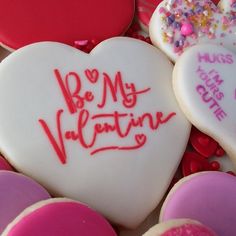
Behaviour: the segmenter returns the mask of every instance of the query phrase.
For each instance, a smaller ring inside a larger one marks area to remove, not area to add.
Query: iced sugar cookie
[[[159,4],[152,17],[150,23],[150,36],[153,43],[167,54],[171,60],[176,61],[179,56],[189,47],[199,43],[211,43],[225,46],[231,50],[236,52],[236,34],[235,36],[236,27],[235,20],[233,16],[229,14],[223,14],[213,2],[209,0],[181,0],[183,1],[175,0],[165,0]]]
[[[236,12],[236,1],[234,0],[221,0],[219,3],[219,7],[223,10],[221,11],[227,12],[233,14],[235,14]]]
[[[162,0],[136,0],[136,8],[137,8],[136,12],[138,21],[140,24],[143,30],[148,33],[149,23],[152,15],[158,5]]]
[[[135,4],[135,0],[101,0],[97,1],[91,0],[62,0],[59,2],[56,0],[46,0],[34,2],[29,0],[14,1],[9,4],[9,0],[0,0],[1,9],[2,9],[0,16],[0,43],[10,49],[16,49],[29,44],[42,41],[52,41],[61,42],[73,46],[75,41],[82,40],[90,40],[94,39],[99,41],[125,33],[133,19]]]
[[[1,236],[42,236],[40,235],[49,236],[55,235],[60,236],[76,236],[80,235],[87,236],[116,236],[115,232],[109,223],[99,214],[93,210],[86,206],[78,202],[72,200],[60,198],[56,198],[48,200],[42,201],[31,206],[24,210],[6,229]]]
[[[177,183],[168,195],[164,203],[161,211],[160,220],[161,222],[173,219],[184,218],[188,218],[200,221],[200,222],[209,227],[218,235],[231,236],[236,234],[236,229],[235,224],[236,218],[235,214],[236,208],[236,177],[222,172],[204,172],[196,174],[184,178]]]
[[[89,55],[68,46],[57,43],[39,43],[21,49],[12,54],[0,64],[0,103],[1,110],[0,119],[0,149],[4,151],[5,155],[17,169],[33,177],[45,186],[55,195],[64,196],[79,200],[89,205],[103,214],[114,222],[129,227],[135,227],[145,219],[148,215],[158,204],[168,187],[180,161],[188,140],[190,125],[176,103],[171,85],[172,65],[164,55],[152,46],[140,41],[128,38],[113,38],[98,45]],[[171,142],[172,148],[168,148]]]
[[[0,234],[8,224],[20,213],[27,207],[39,201],[50,198],[50,197],[46,190],[37,183],[31,179],[21,174],[9,171],[0,170],[0,175],[0,230]]]
[[[146,232],[143,236],[216,236],[216,235],[212,230],[205,226],[200,223],[200,222],[188,219],[175,219],[177,220],[172,220],[161,223],[156,225]]]
[[[197,45],[186,51],[177,62],[173,74],[173,86],[176,97],[182,109],[190,121],[198,128],[202,131],[215,139],[224,149],[235,164],[236,164],[236,147],[235,143],[236,127],[235,117],[236,115],[236,82],[234,78],[236,60],[236,56],[231,51],[219,46],[206,44],[208,45]]]

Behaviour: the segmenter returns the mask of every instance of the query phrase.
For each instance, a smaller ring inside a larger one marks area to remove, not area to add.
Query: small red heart
[[[217,142],[207,135],[198,130],[194,127],[193,126],[190,137],[190,142],[195,150],[200,154],[205,157],[207,158],[213,156],[216,151],[218,144]]]
[[[138,144],[145,144],[146,140],[146,135],[142,134],[137,134],[136,136],[135,134],[135,139]]]
[[[87,69],[86,71],[85,69],[85,74],[87,78],[91,83],[95,83],[97,82],[99,77],[99,73],[97,69],[93,69],[91,70]]]
[[[181,164],[182,172],[183,176],[187,176],[201,171],[207,171],[211,170],[211,166],[209,162],[202,156],[201,155],[194,152],[186,152],[183,157]]]
[[[210,141],[209,137],[201,136],[197,138],[197,140],[199,143],[200,144],[203,146],[205,146],[209,145]]]

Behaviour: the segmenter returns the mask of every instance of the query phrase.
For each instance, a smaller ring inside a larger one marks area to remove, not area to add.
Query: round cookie
[[[14,1],[9,2],[9,0],[0,0],[1,9],[2,9],[0,16],[0,43],[5,47],[9,49],[16,49],[29,44],[42,41],[52,41],[61,42],[73,46],[75,41],[82,40],[94,40],[101,41],[111,37],[122,35],[127,30],[133,19],[135,8],[135,0],[101,0],[97,1],[91,0],[60,0],[60,3],[56,0],[42,0],[37,2],[28,0]]]
[[[173,219],[184,218],[188,218],[200,221],[205,225],[209,227],[218,235],[222,235],[227,236],[236,235],[235,223],[236,219],[235,213],[236,209],[236,177],[225,173],[212,171],[214,172],[203,172],[186,177],[178,182],[169,193],[162,207],[160,218],[160,222],[162,222]]]
[[[2,236],[42,236],[40,235],[49,236],[55,235],[59,236],[63,236],[67,235],[72,236],[76,236],[81,235],[86,236],[90,236],[94,235],[99,236],[116,236],[115,232],[111,225],[99,214],[93,210],[86,206],[78,202],[72,200],[60,198],[53,198],[53,199],[42,201],[31,206],[26,209],[12,222],[8,226],[3,233]]]
[[[146,232],[143,236],[217,236],[212,230],[205,226],[200,223],[200,222],[188,219],[175,219],[177,220],[172,220],[161,223],[156,225]]]
[[[205,44],[207,45],[196,45],[185,52],[176,63],[173,74],[173,87],[177,100],[183,111],[194,126],[203,132],[215,139],[223,148],[225,150],[236,166],[235,126],[236,106],[236,82],[233,75],[235,70],[236,60],[236,55],[223,47],[215,45]]]
[[[236,52],[236,36],[234,33],[236,29],[234,17],[230,14],[222,13],[218,7],[210,0],[190,0],[192,1],[185,0],[181,1],[175,0],[163,0],[158,6],[151,18],[149,31],[152,42],[164,52],[165,52],[172,61],[176,61],[181,54],[188,48],[196,44],[203,43],[209,43],[222,45],[231,50]]]
[[[162,0],[136,0],[136,13],[138,21],[142,28],[146,33],[148,33],[149,23],[152,15],[158,5]]]
[[[10,171],[5,171],[1,170],[0,173],[0,230],[0,234],[8,224],[19,214],[26,208],[31,205],[39,201],[50,198],[50,196],[44,188],[37,183],[31,179],[21,174]]]
[[[172,88],[172,65],[165,55],[154,47],[141,41],[123,37],[119,37],[104,41],[87,54],[69,46],[51,42],[39,43],[27,46],[13,53],[0,64],[0,146],[7,159],[13,164],[15,168],[39,181],[55,196],[63,196],[84,202],[98,211],[117,224],[133,228],[137,227],[159,203],[165,193],[180,162],[189,137],[190,125],[179,108],[174,96]],[[172,148],[168,148],[171,142]],[[123,209],[127,209],[125,215]]]

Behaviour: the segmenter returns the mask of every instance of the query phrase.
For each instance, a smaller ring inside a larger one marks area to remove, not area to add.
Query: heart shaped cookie
[[[179,56],[189,47],[200,43],[212,43],[225,46],[231,50],[236,51],[236,34],[235,36],[236,25],[235,18],[230,14],[222,13],[218,7],[210,0],[185,0],[181,1],[175,0],[172,1],[168,0],[164,0],[157,8],[153,14],[150,23],[150,36],[153,43],[167,54],[171,60],[176,61]]]
[[[129,227],[136,227],[154,209],[163,196],[173,176],[180,161],[188,140],[190,126],[177,104],[171,87],[172,73],[172,66],[166,57],[152,46],[140,41],[127,38],[113,38],[98,45],[89,55],[73,48],[62,44],[49,42],[34,44],[19,50],[7,57],[0,65],[0,148],[10,162],[19,170],[35,179],[45,186],[55,195],[64,196],[86,203],[106,216],[114,222]]]
[[[234,0],[221,0],[219,3],[219,7],[223,10],[221,11],[227,12],[233,14],[235,14],[236,12],[236,1]]]
[[[101,41],[108,38],[121,35],[127,30],[133,19],[135,7],[135,0],[101,0],[97,1],[91,0],[62,0],[59,2],[55,0],[46,1],[48,0],[35,1],[25,0],[9,2],[8,0],[0,0],[1,9],[0,18],[0,42],[5,48],[16,49],[29,44],[42,41],[54,41],[63,43],[74,46],[74,42],[80,40],[94,40]]]
[[[177,62],[174,71],[174,91],[182,109],[190,121],[198,128],[205,133],[212,137],[223,147],[236,165],[236,147],[235,143],[236,131],[236,124],[235,120],[236,112],[236,82],[234,76],[235,72],[236,58],[235,54],[221,46],[205,44],[207,45],[197,45],[191,48],[184,53]]]

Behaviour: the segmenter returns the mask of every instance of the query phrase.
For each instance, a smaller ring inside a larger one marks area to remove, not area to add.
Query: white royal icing
[[[235,17],[227,12],[223,12],[209,0],[165,0],[161,3],[160,3],[151,18],[149,31],[152,42],[164,52],[166,53],[171,60],[176,61],[181,54],[189,47],[201,43],[212,43],[225,46],[225,47],[236,52],[236,22]],[[193,28],[189,32],[183,29],[187,26],[188,30],[191,26]]]
[[[174,90],[178,101],[182,109],[188,118],[194,125],[205,133],[213,137],[224,148],[235,164],[236,164],[236,147],[235,143],[236,131],[236,82],[235,78],[236,58],[235,54],[221,46],[207,44],[205,45],[197,45],[186,51],[177,62],[174,71]]]
[[[55,195],[76,199],[89,205],[97,210],[114,222],[129,227],[137,227],[156,206],[163,196],[178,166],[188,140],[190,126],[177,104],[171,86],[172,65],[163,54],[150,45],[137,40],[126,38],[113,38],[98,45],[90,54],[86,54],[72,47],[57,43],[47,42],[34,44],[23,48],[13,53],[0,64],[0,149],[14,166],[19,170],[35,179],[42,184]]]
[[[222,10],[223,11],[228,13],[235,14],[236,12],[236,0],[222,0],[219,2],[219,6]]]

